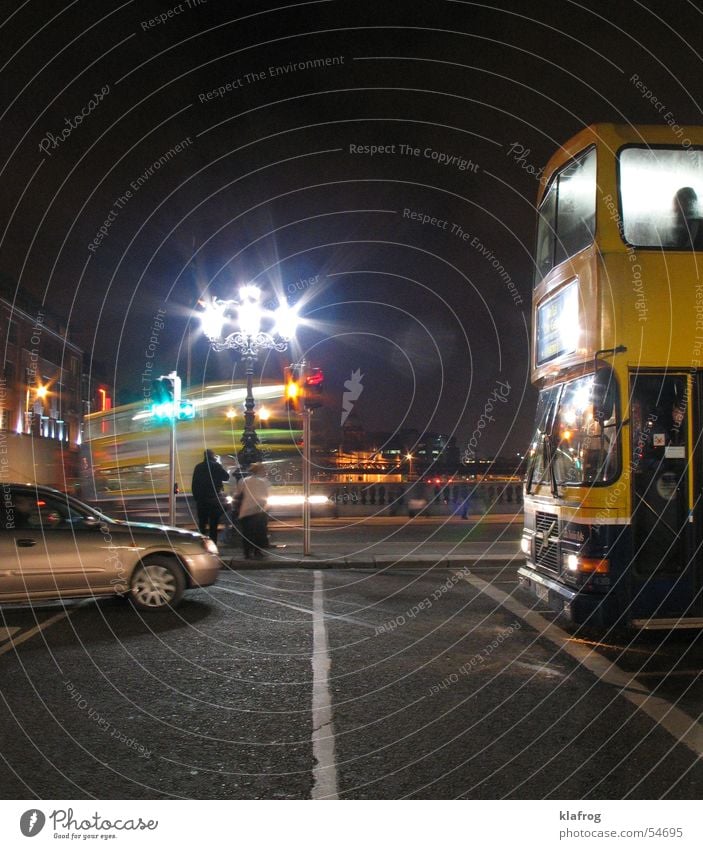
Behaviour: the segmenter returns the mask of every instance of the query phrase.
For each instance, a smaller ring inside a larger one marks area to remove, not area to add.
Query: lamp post
[[[259,350],[285,351],[295,331],[297,316],[295,310],[284,304],[274,312],[261,308],[261,290],[255,285],[240,286],[238,299],[224,300],[214,297],[205,305],[205,311],[202,317],[202,328],[214,351],[232,349],[239,352],[245,368],[246,388],[244,427],[242,438],[242,449],[239,455],[240,464],[245,467],[261,459],[255,427],[255,401],[253,395],[253,380],[254,368]],[[235,329],[225,335],[227,323],[234,323]],[[266,330],[261,325],[268,325]]]

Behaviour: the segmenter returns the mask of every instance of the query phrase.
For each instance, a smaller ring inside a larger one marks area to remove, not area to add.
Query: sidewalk
[[[354,545],[338,545],[333,548],[312,546],[311,554],[304,556],[302,540],[282,547],[274,547],[267,550],[265,559],[245,560],[240,547],[218,544],[221,558],[228,568],[239,570],[276,568],[311,569],[351,568],[385,569],[395,567],[430,568],[440,566],[452,567],[468,564],[504,567],[512,561],[518,562],[522,556],[517,541],[444,543],[431,541],[410,545],[397,542],[382,542],[369,545],[364,549],[354,551]]]

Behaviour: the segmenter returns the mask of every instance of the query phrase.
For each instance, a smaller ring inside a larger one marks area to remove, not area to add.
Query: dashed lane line
[[[14,635],[18,629],[16,628],[12,629],[13,633],[9,635],[9,641],[0,647],[0,655],[7,653],[11,651],[22,643],[32,638],[42,631],[59,621],[68,617],[71,611],[67,610],[53,616],[34,627],[15,636]]]

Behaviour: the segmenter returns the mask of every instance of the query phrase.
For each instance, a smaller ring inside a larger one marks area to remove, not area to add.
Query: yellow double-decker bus
[[[622,625],[638,628],[703,627],[703,447],[701,437],[703,410],[703,128],[599,124],[586,128],[556,151],[544,171],[539,194],[532,318],[531,377],[539,395],[524,487],[525,522],[521,546],[527,561],[519,570],[521,584],[573,623],[606,627]]]

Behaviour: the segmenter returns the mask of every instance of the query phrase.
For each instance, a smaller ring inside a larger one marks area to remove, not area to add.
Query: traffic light
[[[153,381],[150,410],[152,415],[158,419],[167,420],[173,418],[175,409],[177,419],[194,418],[194,408],[192,402],[181,400],[181,380],[176,373],[168,375],[163,375]]]
[[[305,408],[311,410],[319,408],[323,405],[322,396],[324,381],[324,374],[321,368],[311,368],[305,376],[304,382],[305,386],[304,399],[304,404]]]
[[[168,377],[163,376],[153,381],[150,410],[153,416],[158,419],[170,419],[173,413],[174,403],[174,393],[175,389],[174,380]]]
[[[303,393],[303,389],[300,379],[300,367],[293,365],[285,368],[285,381],[284,396],[287,409],[292,412],[298,412],[302,409]]]

